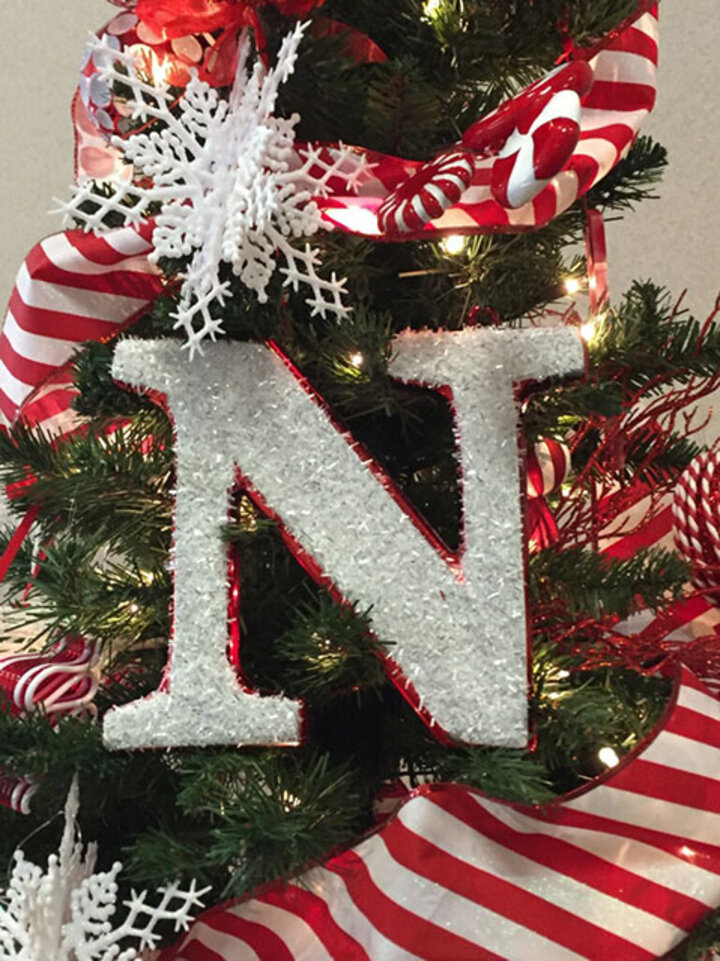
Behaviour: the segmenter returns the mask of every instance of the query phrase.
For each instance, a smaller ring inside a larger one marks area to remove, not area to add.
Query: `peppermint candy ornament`
[[[552,96],[526,130],[519,127],[511,134],[493,167],[491,177],[491,189],[496,200],[507,208],[518,208],[529,202],[561,171],[572,155],[579,141],[581,108],[580,98],[574,91],[564,90]]]
[[[593,70],[587,62],[583,60],[562,65],[554,69],[511,99],[504,102],[497,109],[468,128],[462,138],[462,144],[484,158],[498,155],[515,129],[529,124],[540,112],[552,96],[566,90],[573,91],[581,98],[588,93],[593,82]]]
[[[673,503],[674,538],[677,549],[693,566],[692,583],[715,599],[720,595],[720,448],[699,454],[682,475],[674,492]]]
[[[420,231],[429,221],[440,217],[445,210],[457,203],[472,181],[475,170],[474,160],[471,152],[460,147],[439,155],[432,161],[422,167],[408,180],[395,189],[385,200],[378,210],[378,224],[384,234],[406,234]]]

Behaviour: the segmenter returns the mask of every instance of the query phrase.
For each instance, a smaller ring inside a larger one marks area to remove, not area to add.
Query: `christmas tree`
[[[657,6],[636,0],[396,0],[129,0],[89,45],[74,105],[78,182],[63,207],[67,229],[35,247],[24,265],[0,335],[0,472],[9,518],[1,538],[0,849],[12,875],[8,908],[0,910],[0,958],[112,958],[119,945],[155,946],[155,924],[169,946],[199,898],[212,909],[164,959],[406,959],[709,958],[720,935],[720,849],[716,839],[720,713],[716,602],[720,559],[715,452],[701,450],[696,404],[720,383],[720,327],[688,316],[673,293],[646,281],[609,300],[603,222],[653,197],[666,153],[640,130],[656,96]],[[163,903],[144,929],[141,898],[130,897],[130,921],[98,936],[93,903],[112,905],[138,886],[181,898],[180,910]],[[75,822],[96,846],[102,879],[71,900],[96,864],[75,845]],[[61,856],[41,884],[12,853],[44,865],[62,838]]]

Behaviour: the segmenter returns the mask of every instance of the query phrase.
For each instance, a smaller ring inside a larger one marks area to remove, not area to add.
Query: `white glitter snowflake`
[[[162,921],[173,921],[176,931],[187,930],[192,917],[192,909],[203,906],[200,897],[209,889],[197,890],[194,881],[186,892],[175,885],[160,889],[161,899],[155,907],[145,903],[146,892],[132,894],[131,899],[124,903],[127,910],[125,919],[113,928],[113,920],[117,907],[117,877],[122,867],[118,862],[107,872],[94,874],[96,847],[89,844],[85,852],[77,837],[78,788],[75,780],[68,796],[65,811],[65,828],[59,852],[49,857],[46,871],[26,860],[22,852],[17,852],[9,886],[0,902],[0,961],[132,961],[140,957],[139,952],[156,946],[159,937],[154,928]],[[137,946],[119,947],[129,941],[135,941]]]
[[[345,317],[350,310],[343,302],[345,280],[332,275],[329,280],[318,275],[319,251],[306,244],[299,248],[290,241],[313,235],[325,226],[314,197],[328,195],[330,180],[338,178],[355,192],[369,169],[362,154],[341,145],[333,150],[310,147],[295,149],[294,141],[299,114],[286,119],[273,117],[279,90],[293,72],[305,24],[300,24],[283,40],[275,67],[267,70],[259,61],[251,72],[247,65],[249,46],[247,37],[241,42],[235,83],[228,102],[219,97],[218,91],[194,75],[178,105],[165,84],[151,85],[138,76],[133,55],[117,51],[103,38],[92,41],[94,62],[102,62],[100,77],[107,82],[130,89],[128,104],[134,118],[144,123],[159,119],[164,129],[137,133],[125,139],[116,137],[111,141],[135,167],[139,181],[130,186],[119,177],[111,179],[112,195],[99,198],[91,183],[77,188],[71,201],[62,207],[68,221],[80,221],[86,230],[103,231],[108,214],[120,214],[126,224],[137,224],[145,217],[156,216],[153,259],[193,256],[182,286],[175,327],[186,330],[191,356],[207,336],[213,339],[222,328],[222,320],[211,315],[211,306],[224,306],[231,286],[220,278],[222,264],[231,265],[233,272],[264,304],[278,254],[284,261],[285,284],[297,291],[301,283],[312,290],[307,302],[315,315]]]

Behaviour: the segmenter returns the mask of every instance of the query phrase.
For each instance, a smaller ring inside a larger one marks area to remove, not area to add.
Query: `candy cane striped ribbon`
[[[437,785],[417,790],[384,827],[363,842],[285,885],[276,884],[239,903],[224,904],[202,915],[179,945],[162,955],[162,961],[373,961],[578,961],[651,961],[673,948],[720,900],[720,705],[686,669],[676,686],[674,702],[659,731],[620,767],[582,790],[542,807],[507,804],[458,785]]]
[[[24,404],[23,417],[31,426],[41,425],[48,433],[65,433],[75,422],[70,407],[75,392],[69,371],[63,367],[84,341],[109,339],[144,310],[163,288],[156,268],[146,258],[151,251],[152,221],[137,229],[128,227],[112,230],[100,237],[74,230],[54,235],[42,241],[30,252],[18,275],[0,336],[0,417],[3,424],[12,424]]]
[[[476,172],[471,185],[459,202],[426,225],[425,231],[454,231],[481,232],[493,230],[516,231],[531,230],[546,224],[565,210],[607,174],[627,153],[655,102],[657,85],[658,31],[657,7],[640,16],[606,44],[589,62],[594,72],[594,84],[582,101],[580,141],[565,167],[532,201],[514,210],[505,208],[492,197],[491,176],[495,158],[476,158]],[[318,201],[328,221],[339,228],[366,235],[379,235],[377,212],[387,195],[417,172],[424,165],[378,154],[368,154],[374,164],[373,177],[364,183],[357,197],[334,196]]]

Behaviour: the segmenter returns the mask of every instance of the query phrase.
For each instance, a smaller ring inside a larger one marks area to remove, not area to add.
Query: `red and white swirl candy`
[[[475,170],[473,155],[467,150],[459,147],[439,155],[432,161],[422,167],[410,178],[389,195],[378,210],[378,223],[382,231],[389,235],[411,233],[421,230],[429,221],[440,217],[445,210],[457,203],[472,181]]]
[[[6,696],[12,714],[28,713],[41,708],[46,714],[78,714],[90,704],[98,687],[98,679],[92,670],[97,660],[97,650],[94,644],[77,638],[61,640],[52,650],[45,653],[34,652],[8,656],[0,659],[0,687]]]
[[[704,591],[710,591],[717,596],[720,589],[720,449],[715,448],[696,457],[681,477],[675,490],[673,500],[674,539],[677,549],[692,565],[692,584]]]

